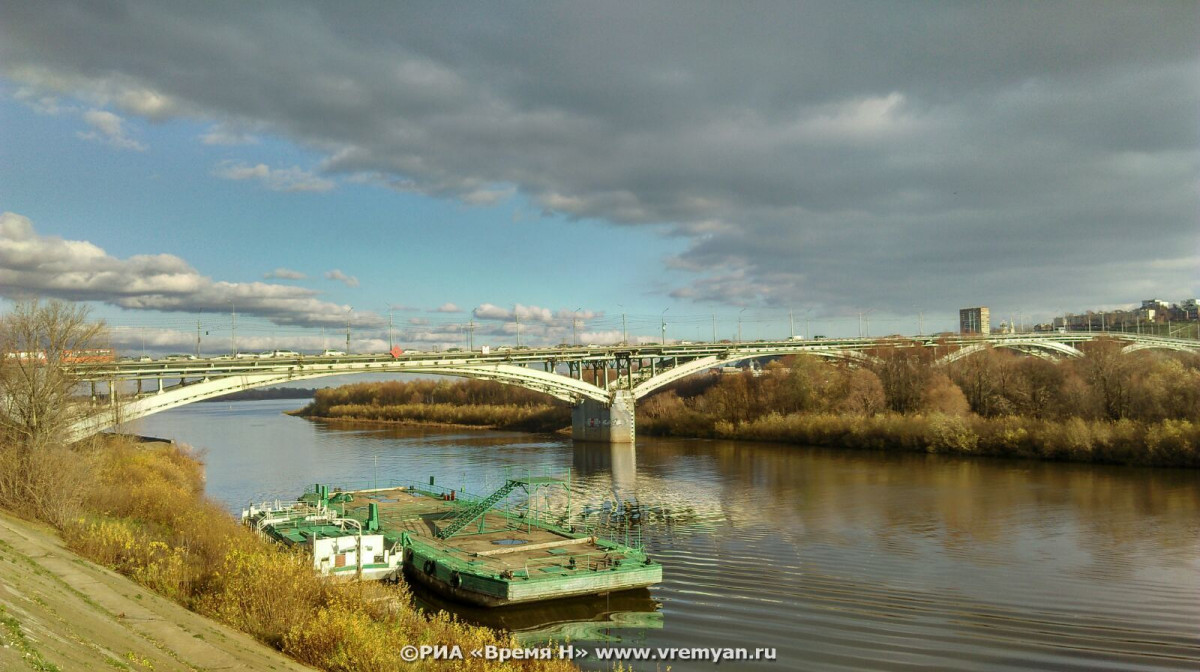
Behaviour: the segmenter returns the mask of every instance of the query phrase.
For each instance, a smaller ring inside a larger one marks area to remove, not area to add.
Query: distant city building
[[[988,307],[977,307],[960,309],[960,333],[965,334],[990,334],[990,315]]]
[[[1158,299],[1150,299],[1148,300],[1143,300],[1141,307],[1144,310],[1167,310],[1170,306],[1169,302]]]

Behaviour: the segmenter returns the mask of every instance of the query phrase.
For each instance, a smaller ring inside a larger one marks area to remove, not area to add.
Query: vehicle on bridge
[[[264,351],[257,356],[261,359],[292,357],[299,357],[300,353],[289,350],[274,350],[270,351]]]

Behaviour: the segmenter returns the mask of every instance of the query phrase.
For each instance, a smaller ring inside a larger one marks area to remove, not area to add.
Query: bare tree
[[[876,358],[873,364],[873,368],[883,387],[888,407],[893,411],[900,413],[915,413],[920,408],[922,391],[926,386],[931,372],[930,355],[925,348],[915,347],[898,347],[894,345],[888,345],[872,351]]]
[[[31,452],[67,442],[72,426],[87,414],[89,408],[78,399],[78,368],[94,358],[90,356],[107,332],[103,323],[89,321],[89,311],[86,307],[55,300],[44,302],[32,300],[16,303],[11,311],[0,318],[0,441]]]

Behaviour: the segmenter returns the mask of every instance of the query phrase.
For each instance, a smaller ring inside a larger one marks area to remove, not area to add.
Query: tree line
[[[1084,345],[1086,357],[1055,362],[992,347],[945,365],[935,365],[933,351],[921,348],[890,347],[873,350],[869,361],[828,363],[811,356],[789,356],[764,366],[759,376],[748,370],[740,374],[689,378],[659,392],[643,402],[646,414],[657,417],[684,410],[737,424],[771,413],[829,413],[854,415],[939,413],[957,416],[972,414],[984,417],[1018,416],[1052,420],[1066,419],[1159,421],[1169,419],[1188,420],[1200,417],[1200,355],[1146,350],[1122,355],[1122,342],[1100,339]]]
[[[1034,456],[1154,464],[1200,464],[1196,450],[1200,438],[1200,355],[1146,350],[1123,355],[1122,342],[1100,339],[1084,345],[1085,358],[1052,361],[990,347],[946,365],[935,364],[935,352],[926,348],[886,347],[871,352],[867,360],[828,364],[810,356],[790,356],[766,365],[759,373],[701,376],[681,381],[640,402],[638,417],[640,434],[754,439],[831,445]]]

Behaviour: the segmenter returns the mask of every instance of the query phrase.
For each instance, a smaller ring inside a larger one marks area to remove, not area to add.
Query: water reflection
[[[576,641],[617,637],[654,646],[775,646],[780,660],[761,669],[945,667],[987,669],[1072,668],[1197,669],[1200,660],[1200,472],[844,451],[712,441],[642,439],[636,447],[574,444],[568,439],[515,433],[317,424],[279,414],[295,402],[255,402],[216,407],[200,404],[144,419],[144,433],[178,438],[208,450],[208,491],[234,509],[248,498],[292,496],[309,482],[366,482],[374,478],[414,481],[434,474],[447,486],[478,492],[497,487],[505,465],[550,466],[574,472],[570,506],[577,523],[629,525],[664,566],[664,582],[635,604],[556,605],[523,614],[499,615],[505,627],[534,634],[583,628]],[[565,513],[565,496],[550,504]]]
[[[503,629],[513,632],[522,643],[532,644],[551,641],[579,641],[620,642],[623,634],[663,628],[664,622],[659,604],[646,589],[621,592],[595,598],[562,600],[547,604],[488,609],[448,601],[433,593],[414,586],[411,591],[420,608],[451,611],[469,623]]]

